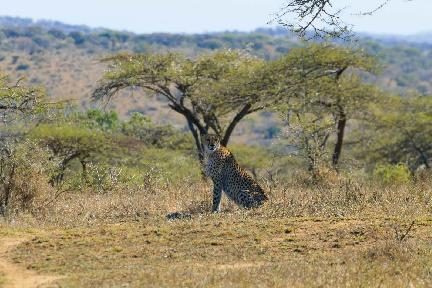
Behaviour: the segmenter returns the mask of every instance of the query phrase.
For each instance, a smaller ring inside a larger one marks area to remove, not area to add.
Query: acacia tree
[[[21,85],[22,79],[19,79],[15,84],[11,84],[8,77],[4,74],[0,74],[0,119],[3,125],[12,123],[34,115],[41,111],[47,105],[44,102],[45,95],[43,90],[38,87],[27,87]]]
[[[370,117],[366,123],[367,138],[370,139],[362,148],[361,155],[368,159],[370,163],[385,162],[395,165],[402,163],[407,165],[412,173],[422,166],[427,169],[431,169],[432,165],[432,98],[430,97],[413,95],[403,98],[399,96],[389,95],[381,101],[377,103],[371,103],[370,113]]]
[[[241,120],[246,116],[262,109],[268,104],[269,83],[273,80],[264,69],[265,62],[240,51],[225,50],[207,54],[191,59],[178,54],[152,54],[136,55],[122,54],[103,60],[111,64],[93,95],[93,99],[109,99],[122,89],[134,87],[141,87],[147,94],[155,94],[164,96],[168,101],[168,107],[184,117],[193,136],[200,161],[203,159],[200,135],[205,134],[211,131],[222,137],[221,145],[227,145],[234,129]]]
[[[39,125],[32,130],[29,135],[31,138],[35,139],[41,144],[49,149],[54,157],[58,159],[58,168],[52,176],[49,182],[52,186],[60,186],[64,180],[66,170],[72,161],[78,160],[82,168],[83,179],[86,179],[87,173],[87,165],[98,155],[110,150],[110,138],[102,132],[95,129],[91,129],[83,127],[78,124],[60,123],[54,124],[43,124]]]
[[[3,74],[0,77],[0,168],[0,214],[5,214],[8,207],[14,191],[16,182],[16,175],[20,169],[16,160],[16,155],[17,143],[21,135],[19,125],[25,120],[34,116],[43,111],[46,107],[44,100],[45,96],[44,91],[37,87],[26,87],[21,85],[21,79],[14,84],[11,84],[7,76]]]
[[[309,170],[314,172],[317,167],[318,157],[324,156],[330,136],[334,135],[335,140],[331,160],[333,168],[337,169],[343,146],[346,127],[348,120],[360,117],[369,101],[377,97],[378,92],[373,85],[365,84],[357,74],[358,71],[375,72],[377,68],[376,61],[360,51],[355,51],[345,48],[332,45],[321,45],[315,44],[308,47],[295,49],[277,64],[288,67],[295,72],[288,83],[292,88],[292,79],[296,79],[297,87],[281,107],[288,125],[295,125],[296,135],[303,135],[298,140],[304,139],[299,144],[306,153],[306,156],[309,160]]]

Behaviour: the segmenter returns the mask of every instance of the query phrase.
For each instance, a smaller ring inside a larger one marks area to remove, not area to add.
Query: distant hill
[[[409,35],[402,35],[380,34],[374,34],[362,33],[359,35],[363,38],[367,38],[375,40],[379,42],[384,43],[396,45],[403,43],[412,44],[417,44],[432,47],[432,32],[424,32],[426,33],[421,33]]]
[[[26,18],[5,16],[0,16],[0,26],[5,27],[32,27],[36,26],[42,28],[46,30],[57,29],[62,31],[66,33],[74,32],[75,31],[85,33],[95,32],[99,30],[105,30],[103,29],[99,29],[91,28],[85,25],[72,25],[63,23],[59,21],[45,20],[34,20],[30,18]]]
[[[191,56],[204,52],[222,48],[247,49],[252,53],[265,59],[274,59],[286,53],[292,48],[301,44],[299,40],[283,28],[259,28],[252,32],[225,32],[201,34],[171,34],[167,33],[137,34],[125,31],[117,31],[101,28],[93,28],[83,25],[69,25],[57,21],[41,20],[35,21],[31,19],[4,16],[0,18],[0,68],[17,77],[26,76],[31,82],[45,85],[50,95],[59,98],[87,98],[90,89],[95,87],[95,81],[101,77],[104,67],[97,61],[103,57],[123,51],[137,52],[135,53],[175,50]],[[355,44],[381,60],[385,68],[376,81],[385,88],[403,91],[413,89],[425,94],[432,94],[432,38],[425,34],[409,36],[398,36],[359,34],[359,41]],[[82,85],[72,84],[71,78]]]
[[[246,49],[256,55],[265,59],[276,59],[294,47],[301,45],[300,41],[283,28],[270,29],[260,28],[250,33],[240,32],[225,32],[201,34],[171,34],[167,33],[137,34],[125,31],[117,31],[101,28],[93,28],[82,25],[70,25],[55,21],[42,20],[36,21],[24,18],[0,17],[0,70],[4,71],[14,79],[24,77],[31,83],[46,87],[48,94],[54,99],[75,99],[78,105],[84,107],[94,105],[89,98],[106,68],[99,60],[104,57],[124,51],[139,53],[148,52],[178,51],[191,56],[221,48]],[[370,35],[363,34],[355,44],[380,59],[384,67],[382,72],[374,81],[382,87],[404,93],[412,89],[423,94],[432,94],[432,45],[426,34],[409,37]],[[124,91],[119,99],[112,104],[119,113],[124,116],[136,111],[143,111],[159,122],[166,122],[178,116],[166,109],[160,109],[165,104],[158,100],[142,100],[139,91]],[[245,133],[250,129],[267,129],[256,124],[246,125],[242,128]]]

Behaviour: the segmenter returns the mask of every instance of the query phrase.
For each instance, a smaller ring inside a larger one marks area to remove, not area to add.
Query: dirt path
[[[4,275],[7,281],[0,287],[5,288],[21,288],[44,287],[51,287],[48,284],[62,277],[54,276],[42,275],[38,274],[34,271],[28,270],[8,260],[7,253],[19,244],[29,240],[30,239],[23,237],[19,238],[6,238],[0,239],[0,270]]]

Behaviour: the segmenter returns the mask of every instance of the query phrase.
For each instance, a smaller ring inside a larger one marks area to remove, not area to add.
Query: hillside
[[[262,28],[250,33],[232,32],[225,32],[206,34],[138,34],[122,31],[113,31],[101,28],[94,29],[86,26],[69,25],[54,21],[34,21],[28,19],[9,17],[0,17],[0,68],[14,79],[25,78],[31,83],[44,86],[52,99],[71,99],[82,108],[97,105],[91,102],[90,96],[106,68],[100,61],[104,57],[124,51],[140,53],[147,52],[179,51],[191,56],[204,52],[222,48],[245,49],[258,56],[267,59],[275,59],[301,43],[282,29],[266,29]],[[432,44],[409,42],[401,38],[391,38],[369,35],[359,35],[359,41],[353,45],[361,47],[378,58],[383,63],[383,71],[374,81],[382,87],[403,93],[410,90],[415,90],[423,94],[432,94]],[[179,128],[185,127],[185,123],[167,109],[162,109],[164,103],[156,99],[143,100],[139,91],[126,91],[118,99],[109,105],[123,117],[134,111],[142,111],[158,122],[165,123],[175,119]],[[243,123],[239,133],[250,133],[255,120],[251,119]],[[254,129],[268,129],[276,120],[267,119],[269,123],[264,127]]]

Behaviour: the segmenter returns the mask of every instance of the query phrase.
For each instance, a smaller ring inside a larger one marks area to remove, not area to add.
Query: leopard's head
[[[220,137],[215,134],[205,134],[201,136],[202,143],[204,147],[205,152],[208,153],[212,153],[220,148]]]

